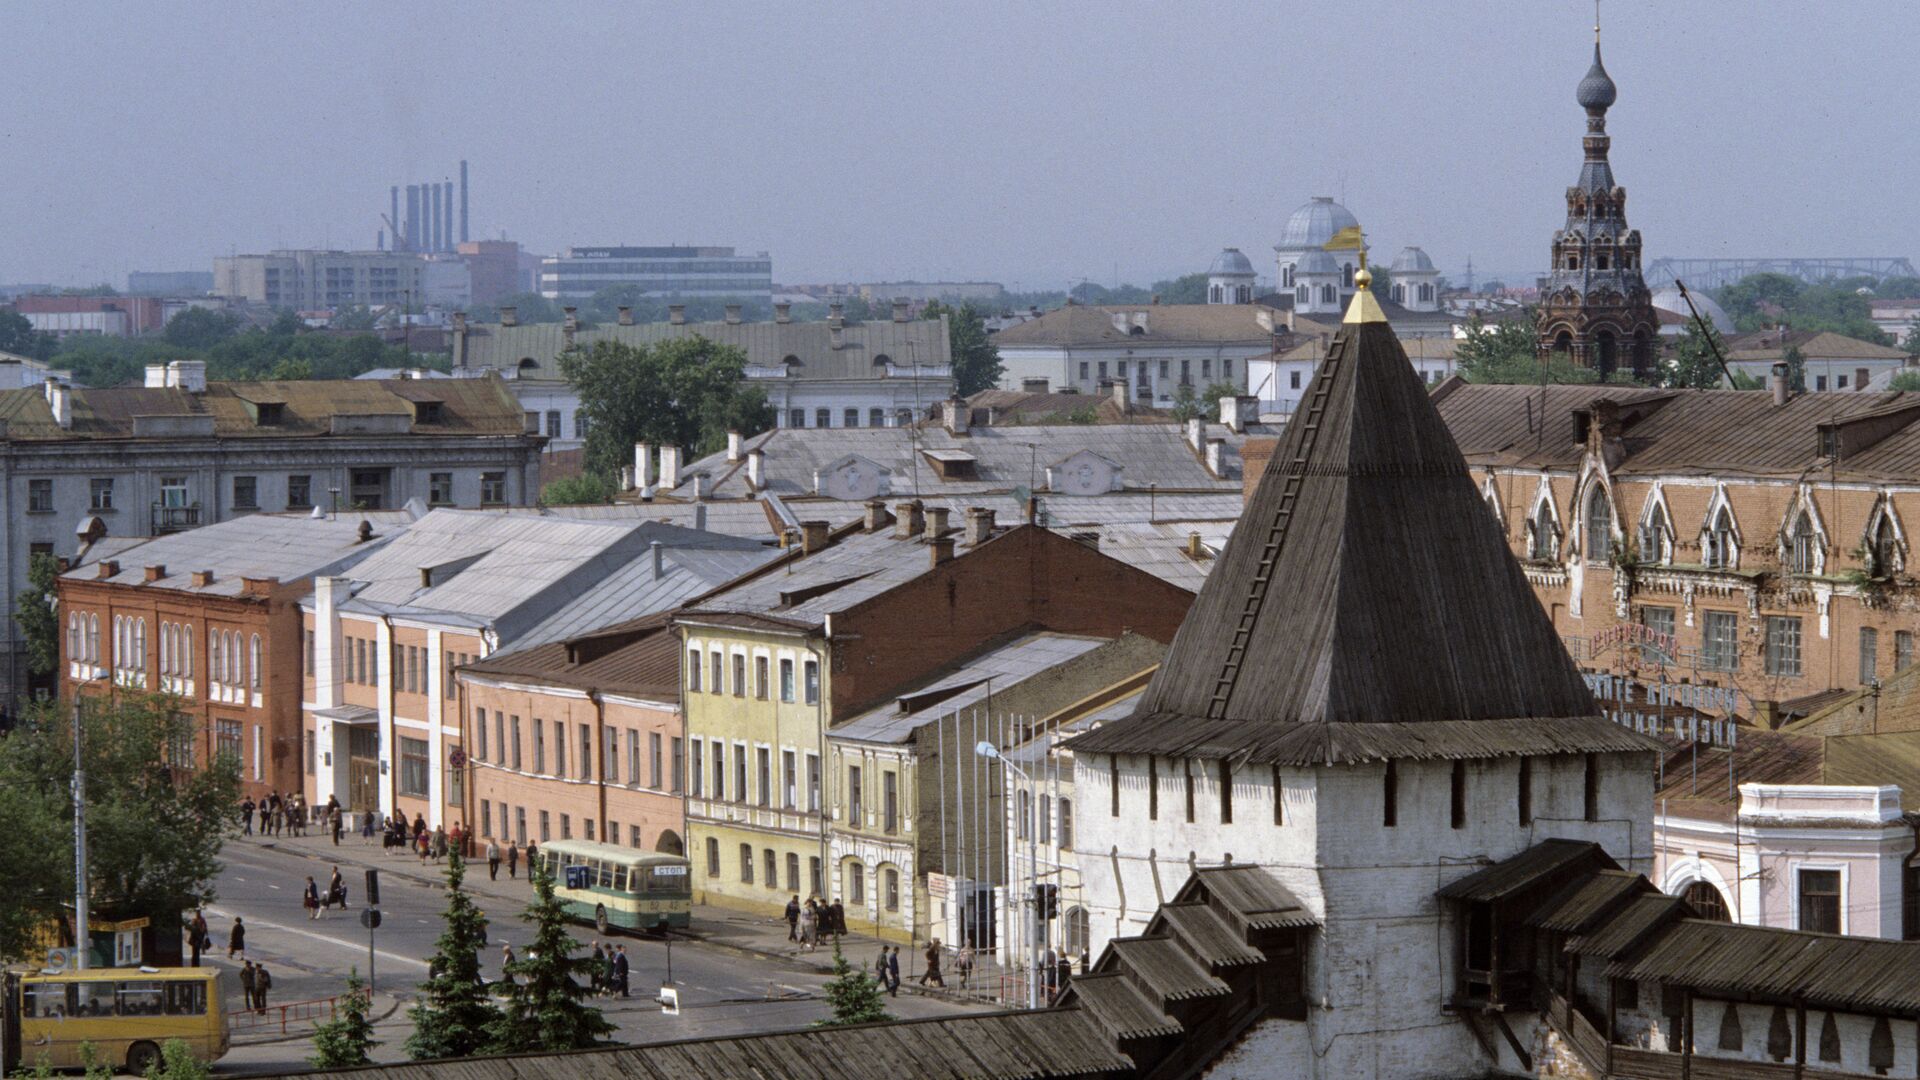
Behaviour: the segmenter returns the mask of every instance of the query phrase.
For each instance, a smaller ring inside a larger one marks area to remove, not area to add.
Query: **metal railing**
[[[199,527],[201,508],[199,503],[182,506],[171,506],[156,502],[152,504],[151,515],[152,530],[155,535],[186,530]]]
[[[316,1024],[321,1021],[331,1019],[337,1014],[339,996],[272,1005],[262,1009],[250,1009],[230,1014],[230,1032],[235,1036],[258,1033],[277,1027],[279,1034],[289,1034],[289,1025]]]

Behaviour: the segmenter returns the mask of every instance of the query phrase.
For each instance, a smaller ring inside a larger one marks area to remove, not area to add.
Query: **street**
[[[246,957],[266,966],[272,977],[269,1006],[338,995],[350,969],[368,970],[368,933],[359,923],[365,879],[359,863],[339,863],[353,907],[309,920],[299,902],[308,874],[324,888],[332,869],[331,846],[315,838],[279,840],[268,846],[255,837],[233,840],[225,849],[216,902],[206,912],[215,947],[208,960],[233,973],[241,960],[226,961],[226,937],[236,915],[248,926]],[[682,1015],[664,1015],[654,997],[667,976],[668,946],[656,940],[616,936],[629,952],[632,998],[598,999],[622,1042],[645,1042],[805,1027],[829,1014],[820,989],[827,977],[812,967],[773,957],[750,957],[702,942],[678,940],[671,945],[672,985],[679,993]],[[394,1010],[378,1023],[377,1061],[405,1060],[401,1045],[411,1030],[406,1011],[440,930],[446,892],[415,878],[443,878],[444,866],[421,866],[418,859],[402,855],[384,857],[349,836],[340,854],[382,865],[382,926],[374,935],[375,1015]],[[519,917],[531,892],[523,878],[510,883],[504,868],[498,882],[488,882],[485,863],[469,864],[467,884],[491,921],[481,966],[488,980],[498,979],[501,944],[510,942],[519,954],[533,934]],[[224,1075],[270,1074],[305,1066],[312,1042],[304,1035],[265,1043],[245,1036],[215,1070]],[[901,1018],[965,1012],[965,1006],[902,992],[888,1007]],[[589,952],[597,935],[591,926],[578,926],[572,934]],[[228,975],[228,1011],[237,1008],[238,980]],[[872,963],[864,950],[847,958],[857,966]]]

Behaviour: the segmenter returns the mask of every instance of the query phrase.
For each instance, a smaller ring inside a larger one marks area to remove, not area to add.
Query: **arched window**
[[[172,634],[172,624],[163,621],[159,627],[159,670],[162,676],[169,676],[173,675],[172,664],[173,655]]]
[[[241,635],[237,631],[224,634],[227,653],[225,660],[225,668],[227,675],[227,682],[232,685],[239,685],[243,676],[243,670],[241,666]]]
[[[656,841],[654,850],[661,853],[675,855],[684,855],[683,843],[679,835],[670,828],[662,831]]]
[[[1897,542],[1890,514],[1884,508],[1874,526],[1869,543],[1869,556],[1872,562],[1867,571],[1874,577],[1890,577],[1896,568]]]
[[[1282,269],[1282,283],[1283,287],[1290,288],[1294,286],[1294,265],[1290,263],[1284,265]]]
[[[191,679],[194,673],[193,660],[193,629],[190,624],[181,628],[180,643],[181,647],[180,666],[180,675],[185,678]]]
[[[100,631],[99,620],[97,614],[88,616],[87,659],[89,663],[98,665],[100,657]]]
[[[1532,520],[1532,533],[1530,549],[1531,557],[1538,560],[1552,560],[1555,556],[1554,522],[1550,506],[1544,498],[1538,506]]]
[[[1219,304],[1223,302],[1223,288],[1220,284],[1215,284],[1210,287],[1210,303]]]
[[[1394,302],[1399,303],[1404,303],[1406,298],[1406,289],[1404,284],[1396,283],[1392,286],[1391,293],[1391,297]]]
[[[1567,264],[1566,268],[1569,270],[1580,270],[1580,256],[1576,253],[1569,253],[1566,260]]]
[[[1639,537],[1639,556],[1642,561],[1664,563],[1668,560],[1667,545],[1668,526],[1664,505],[1655,501],[1650,508],[1642,525]]]
[[[1296,302],[1303,304],[1307,302],[1309,298],[1308,286],[1301,284],[1295,289],[1296,297]],[[1289,278],[1291,277],[1291,273],[1289,273]]]
[[[1247,304],[1252,302],[1252,287],[1244,285],[1237,288],[1237,302],[1241,304]]]
[[[1796,516],[1789,538],[1789,549],[1791,572],[1798,574],[1812,574],[1816,572],[1817,562],[1817,538],[1809,515],[1804,510]]]
[[[1585,519],[1586,558],[1591,562],[1605,561],[1612,554],[1612,510],[1604,488],[1596,485],[1587,497]]]
[[[1706,566],[1713,568],[1731,568],[1737,560],[1737,546],[1730,509],[1722,506],[1716,515],[1706,537],[1704,555]]]
[[[250,638],[249,647],[249,686],[252,691],[257,692],[261,690],[261,637],[256,633]]]
[[[1350,289],[1354,287],[1354,274],[1355,272],[1353,264],[1349,263],[1343,265],[1343,279],[1342,284],[1343,288]]]
[[[1571,353],[1573,344],[1572,334],[1568,331],[1562,330],[1556,336],[1554,340],[1553,351],[1564,355]]]
[[[1720,922],[1730,922],[1729,908],[1724,897],[1716,887],[1707,881],[1695,881],[1686,887],[1681,897],[1693,908],[1700,918]]]
[[[1331,285],[1323,285],[1321,289],[1321,298],[1323,302],[1332,303],[1336,301],[1336,289]]]
[[[1424,283],[1419,286],[1418,292],[1419,294],[1419,300],[1423,302],[1430,302],[1434,300],[1434,285],[1430,283]]]
[[[113,667],[120,668],[124,666],[126,651],[124,620],[123,616],[114,616],[113,620],[112,655],[111,662]]]
[[[212,659],[208,661],[207,677],[216,682],[227,682],[227,633],[223,630],[215,630],[209,637],[207,644],[207,653]]]
[[[144,670],[146,655],[145,621],[143,617],[136,620],[134,624],[133,653],[132,667],[139,670]]]

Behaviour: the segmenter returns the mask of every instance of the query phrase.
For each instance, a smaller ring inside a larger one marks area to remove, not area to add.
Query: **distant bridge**
[[[1908,258],[1770,258],[1748,259],[1693,259],[1659,258],[1647,264],[1644,276],[1650,288],[1658,289],[1680,278],[1691,288],[1712,289],[1731,284],[1756,273],[1776,273],[1796,278],[1809,284],[1855,277],[1883,278],[1902,276],[1920,276]]]

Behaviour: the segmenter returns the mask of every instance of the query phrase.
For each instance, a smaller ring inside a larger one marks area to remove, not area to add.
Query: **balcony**
[[[157,536],[197,528],[201,523],[201,508],[198,502],[182,506],[172,506],[154,503],[151,510],[151,534]]]

